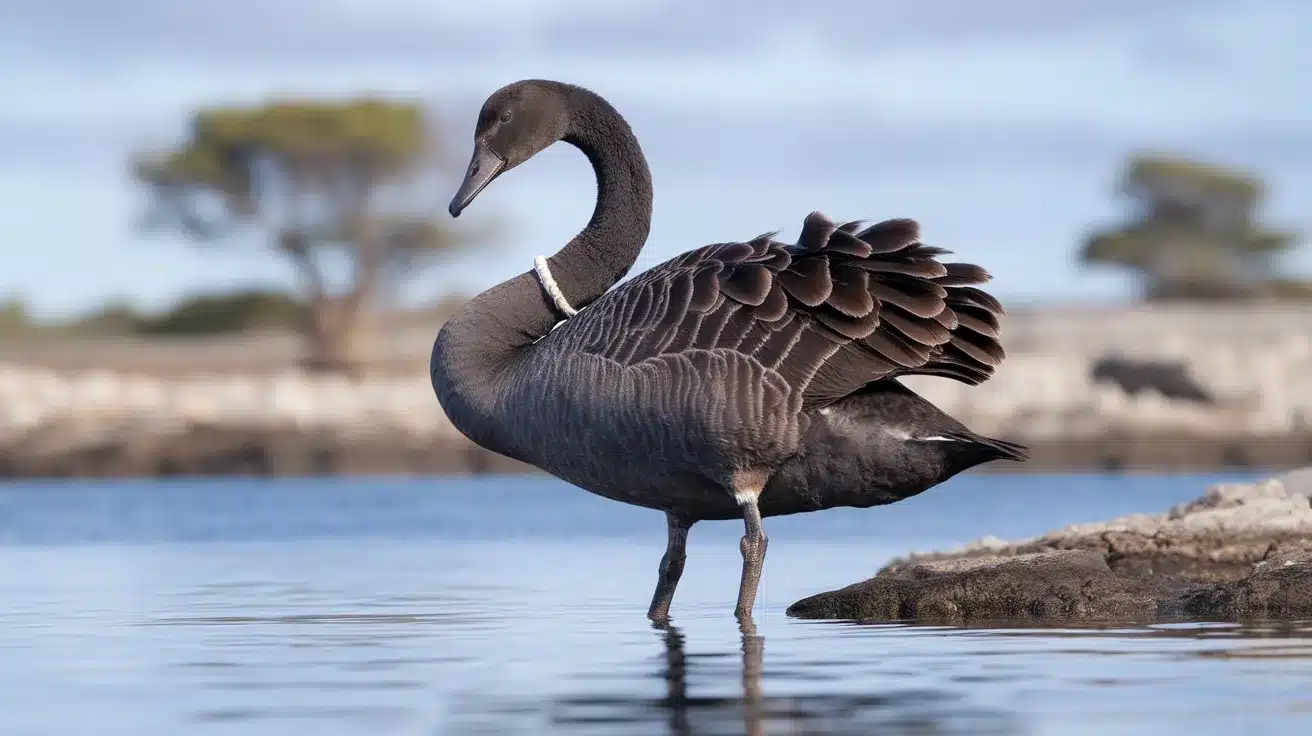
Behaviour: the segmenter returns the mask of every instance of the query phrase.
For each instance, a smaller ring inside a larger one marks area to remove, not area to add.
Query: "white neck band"
[[[534,269],[543,287],[551,297],[556,307],[567,317],[571,317],[579,311],[571,306],[551,274],[546,257],[538,255],[534,260]]]

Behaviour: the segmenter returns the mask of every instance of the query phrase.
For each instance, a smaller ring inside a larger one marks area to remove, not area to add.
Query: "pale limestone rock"
[[[1218,484],[1194,501],[1181,504],[1162,514],[1136,514],[1101,522],[1073,524],[1027,540],[1001,542],[995,537],[988,537],[952,550],[914,554],[892,560],[884,569],[899,569],[929,561],[994,556],[1008,556],[1048,550],[1081,549],[1100,551],[1109,556],[1114,568],[1192,570],[1202,577],[1231,574],[1238,568],[1263,559],[1271,549],[1312,539],[1312,468],[1253,484]]]
[[[1279,478],[1282,485],[1289,495],[1312,499],[1312,467],[1307,467],[1289,472]]]

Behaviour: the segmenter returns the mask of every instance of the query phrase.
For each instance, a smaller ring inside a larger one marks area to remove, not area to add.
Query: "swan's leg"
[[[755,487],[736,491],[735,496],[743,515],[745,523],[745,533],[740,543],[743,563],[739,594],[735,614],[740,621],[751,618],[751,611],[754,605],[768,543],[768,539],[763,530],[758,500],[763,484]]]
[[[664,622],[668,620],[668,612],[677,586],[683,572],[686,558],[686,541],[692,522],[667,512],[667,549],[661,560],[657,585],[647,617],[654,622]]]

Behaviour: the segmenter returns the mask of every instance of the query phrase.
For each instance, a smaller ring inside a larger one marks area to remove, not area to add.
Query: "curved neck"
[[[593,164],[598,186],[597,203],[587,227],[547,261],[554,279],[570,305],[579,310],[597,299],[627,273],[637,259],[651,228],[652,190],[650,171],[637,141],[626,121],[603,98],[575,87],[567,92],[572,122],[562,140],[579,148]],[[514,369],[521,351],[549,332],[564,317],[531,269],[468,300],[444,325],[434,345],[430,373],[441,404],[462,432],[487,445],[494,445],[499,425],[494,408],[497,392]]]
[[[633,131],[619,113],[601,97],[577,87],[567,90],[571,125],[562,140],[582,150],[594,167],[598,188],[596,205],[588,225],[547,261],[552,277],[573,309],[582,309],[603,294],[630,270],[645,243],[650,230],[653,197],[650,171]],[[549,332],[565,315],[559,311],[532,269],[479,295],[465,305],[458,317],[478,321],[485,340],[504,340],[512,347],[523,347]]]
[[[633,265],[646,241],[650,230],[653,198],[650,170],[636,138],[627,122],[609,103],[592,93],[576,88],[571,96],[571,125],[564,141],[580,149],[590,161],[596,175],[598,191],[595,209],[587,226],[548,261],[553,276],[571,306],[580,309],[595,300],[625,275]]]

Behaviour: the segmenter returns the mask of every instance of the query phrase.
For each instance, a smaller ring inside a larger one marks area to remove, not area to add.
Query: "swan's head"
[[[542,150],[565,137],[569,131],[572,89],[569,85],[542,80],[525,80],[505,86],[493,93],[485,102],[480,112],[475,130],[473,155],[463,181],[449,206],[449,213],[455,218],[497,177],[531,158]]]

